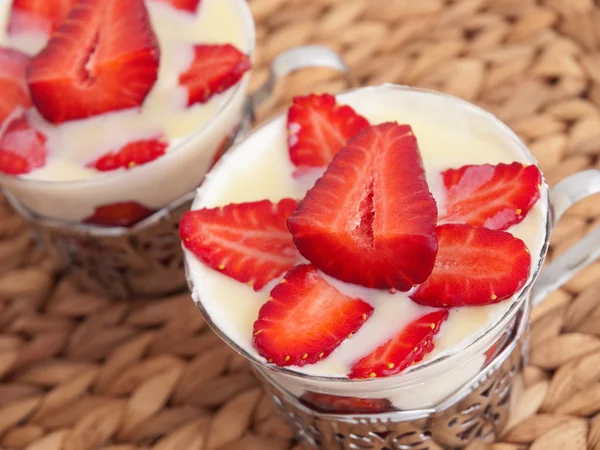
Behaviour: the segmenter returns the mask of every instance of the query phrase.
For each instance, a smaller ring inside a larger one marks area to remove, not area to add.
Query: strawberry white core
[[[454,98],[421,92],[390,88],[385,86],[365,88],[338,96],[338,103],[349,105],[372,124],[394,121],[411,125],[418,142],[430,190],[435,197],[441,217],[446,208],[441,171],[470,164],[492,164],[518,162],[533,164],[533,159],[507,129],[492,117]],[[279,117],[264,126],[236,147],[216,166],[200,189],[192,209],[267,199],[275,202],[286,197],[301,199],[314,182],[316,168],[302,174],[290,161],[284,117]],[[287,368],[305,374],[345,378],[352,363],[381,345],[412,321],[435,309],[411,302],[407,293],[365,288],[322,275],[345,295],[364,300],[374,307],[373,314],[355,334],[345,341],[327,357],[315,364]],[[201,303],[217,327],[242,349],[260,359],[252,344],[252,326],[260,308],[268,299],[270,290],[279,280],[274,281],[258,292],[210,268],[186,250],[194,301]],[[451,309],[449,317],[434,340],[435,350],[426,356],[424,362],[464,348],[501,318],[519,296],[519,292],[508,300],[494,305]],[[546,233],[547,207],[547,186],[543,183],[538,201],[521,223],[510,227],[507,231],[525,242],[531,254],[531,274],[535,273],[540,261]],[[400,399],[390,399],[398,408],[429,406],[446,397],[479,371],[484,362],[484,356],[473,359],[460,370],[447,374],[443,386],[419,390],[414,397],[404,396]],[[369,216],[362,212],[356,216],[356,225]]]

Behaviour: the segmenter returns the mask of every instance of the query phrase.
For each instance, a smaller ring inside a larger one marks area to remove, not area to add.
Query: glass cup
[[[296,70],[311,67],[326,67],[345,72],[347,68],[338,54],[322,46],[305,46],[291,49],[278,55],[272,63],[269,80],[251,96],[247,92],[250,72],[228,93],[229,98],[203,127],[187,137],[175,148],[157,160],[128,171],[120,171],[82,181],[42,181],[29,178],[0,175],[6,197],[16,210],[31,226],[55,260],[71,272],[73,281],[85,290],[102,293],[117,298],[160,296],[185,289],[186,285],[178,231],[178,223],[183,213],[190,208],[195,188],[200,184],[214,160],[236,140],[246,133],[254,120],[254,110],[270,96],[277,80]],[[130,227],[100,226],[82,223],[68,216],[74,210],[89,210],[91,215],[96,206],[136,200],[138,192],[162,205],[153,214]],[[247,40],[244,50],[252,57],[255,39],[255,26],[246,0],[230,0],[239,13],[243,34]]]
[[[432,359],[393,377],[356,380],[334,377],[308,375],[268,364],[229,337],[217,323],[222,317],[213,317],[203,305],[191,276],[192,261],[186,256],[186,266],[192,296],[204,317],[216,333],[230,346],[253,363],[253,367],[282,414],[294,428],[300,438],[311,446],[328,450],[347,449],[387,450],[464,448],[474,441],[493,442],[507,422],[510,406],[515,401],[516,391],[512,388],[520,377],[528,355],[528,323],[530,308],[600,255],[600,227],[541,271],[552,229],[566,209],[579,200],[600,191],[600,170],[588,170],[571,176],[556,185],[549,194],[547,184],[542,183],[540,201],[545,210],[540,229],[541,249],[529,281],[499,320],[460,349],[453,349],[436,359]],[[338,96],[342,102],[359,92],[367,93],[366,100],[377,109],[387,96],[419,96],[418,107],[433,117],[461,126],[514,150],[531,164],[536,164],[535,158],[520,139],[496,117],[474,105],[455,97],[430,91],[388,84],[382,86],[354,89]],[[235,146],[226,158],[234,158],[237,152],[251,152],[253,146],[268,145],[269,139],[281,127],[285,118],[280,116],[256,130]],[[204,187],[199,190],[197,200],[201,198]]]

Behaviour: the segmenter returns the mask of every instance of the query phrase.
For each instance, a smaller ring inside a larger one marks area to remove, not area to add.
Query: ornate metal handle
[[[271,63],[269,77],[266,82],[251,95],[247,104],[248,114],[252,123],[255,123],[255,110],[271,96],[277,82],[286,76],[300,69],[321,67],[334,69],[346,74],[346,78],[350,86],[353,85],[353,81],[350,77],[350,71],[340,55],[327,47],[318,45],[311,45],[309,46],[301,46],[292,48],[277,55]]]
[[[547,295],[561,286],[577,273],[600,257],[600,226],[592,231],[548,265],[542,271],[532,289],[532,302],[534,306],[541,302]],[[550,194],[553,211],[552,226],[553,228],[560,218],[569,207],[580,200],[589,196],[600,192],[600,170],[590,169],[570,176],[560,182],[552,189]]]

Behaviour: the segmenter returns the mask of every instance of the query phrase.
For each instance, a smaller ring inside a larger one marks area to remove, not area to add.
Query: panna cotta
[[[544,257],[548,207],[547,186],[530,153],[514,133],[488,113],[455,97],[390,85],[357,89],[334,97],[326,94],[296,98],[288,112],[256,130],[221,160],[207,176],[190,211],[180,223],[192,295],[215,328],[239,350],[257,362],[294,374],[352,380],[393,377],[463,350],[493,327],[515,305],[536,275]],[[444,382],[413,395],[389,398],[397,408],[433,406],[477,374],[486,362],[483,354],[454,371],[446,372]]]
[[[0,112],[0,172],[3,184],[29,211],[44,217],[103,225],[131,225],[195,188],[235,133],[242,117],[254,38],[252,18],[243,0],[192,0],[181,2],[166,0],[136,0],[125,2],[109,0],[50,0],[44,3],[16,0],[3,6],[0,37],[0,58],[9,62],[0,71],[0,91],[5,90],[14,102]]]

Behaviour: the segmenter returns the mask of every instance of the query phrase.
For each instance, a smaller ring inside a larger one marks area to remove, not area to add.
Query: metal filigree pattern
[[[191,207],[191,199],[142,226],[121,230],[117,233],[88,232],[84,226],[64,227],[39,221],[30,221],[40,240],[58,262],[68,269],[74,282],[84,290],[108,295],[114,298],[127,298],[163,295],[183,290],[186,286],[183,256],[178,229],[178,224],[182,216]]]
[[[407,419],[406,410],[367,414],[332,414],[319,412],[302,403],[258,371],[268,391],[283,415],[297,432],[299,437],[311,446],[325,450],[441,450],[446,448],[463,449],[473,441],[492,442],[507,423],[513,380],[523,369],[524,352],[528,338],[526,331],[519,334],[516,322],[512,327],[512,336],[507,340],[505,334],[501,339],[508,348],[517,341],[510,353],[502,352],[491,360],[475,383],[469,386],[464,396],[453,403],[433,412],[415,415],[416,419]]]

